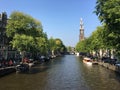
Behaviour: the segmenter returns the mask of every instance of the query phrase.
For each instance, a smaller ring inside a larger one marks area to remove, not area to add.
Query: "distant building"
[[[80,20],[80,30],[79,41],[81,41],[85,39],[84,34],[84,27],[82,17]]]

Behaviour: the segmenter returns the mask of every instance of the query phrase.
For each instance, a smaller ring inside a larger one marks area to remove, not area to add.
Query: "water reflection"
[[[120,87],[120,75],[114,72],[103,67],[97,65],[91,66],[87,66],[86,64],[82,63],[82,61],[80,57],[77,57],[73,55],[67,55],[63,57],[59,57],[55,59],[50,62],[44,63],[40,65],[36,65],[35,67],[31,68],[29,72],[25,73],[14,73],[10,75],[0,78],[0,90],[108,90],[118,90]]]
[[[84,66],[83,71],[82,75],[83,73],[84,78],[88,85],[91,89],[92,90],[118,90],[120,88],[120,84],[119,79],[120,81],[120,75],[119,74],[105,68],[101,66],[95,66],[97,65],[89,67],[88,66],[83,64]]]

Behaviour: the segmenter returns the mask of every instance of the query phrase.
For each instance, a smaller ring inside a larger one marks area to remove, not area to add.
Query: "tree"
[[[78,42],[76,46],[76,50],[79,52],[87,52],[86,49],[87,48],[86,45],[86,40],[85,40]]]
[[[48,42],[49,42],[49,49],[52,54],[53,55],[54,55],[55,47],[55,39],[52,37],[51,37]]]
[[[62,51],[63,53],[64,47],[63,43],[61,39],[57,38],[56,40],[55,38],[56,49],[56,51],[59,55]]]
[[[34,40],[32,36],[27,36],[23,34],[24,35],[15,34],[15,36],[14,36],[12,41],[10,43],[12,44],[13,48],[17,48],[17,50],[21,52],[21,53],[24,58],[24,52],[27,52],[25,51],[30,52],[31,52],[31,48],[35,47],[35,45]]]
[[[108,44],[110,42],[107,42],[108,38],[108,33],[105,29],[104,26],[98,26],[96,30],[92,33],[92,35],[87,38],[83,41],[79,42],[76,46],[76,48],[78,51],[92,53],[93,51],[96,52],[97,55],[101,49],[104,50],[112,47]]]
[[[48,41],[47,36],[47,34],[43,32],[42,25],[40,22],[28,15],[21,12],[13,12],[10,16],[10,20],[8,20],[7,29],[6,33],[8,37],[12,38],[11,43],[13,48],[15,48],[21,52],[25,51],[26,52],[30,52],[35,53],[39,52],[43,53],[47,51],[47,44],[48,46],[47,42],[48,44],[47,39]]]
[[[105,23],[105,28],[108,33],[108,39],[109,45],[110,45],[115,48],[120,50],[120,42],[119,44],[120,36],[120,11],[119,13],[120,5],[120,0],[97,0],[96,5],[96,10],[95,12],[96,14],[99,18],[102,23]]]
[[[10,15],[10,19],[8,21],[7,27],[7,31],[6,32],[8,37],[15,37],[13,36],[17,33],[18,34],[23,34],[31,36],[36,36],[34,37],[39,36],[41,35],[43,31],[41,23],[35,19],[30,16],[25,14],[21,12],[14,12]]]
[[[60,54],[65,52],[66,50],[66,48],[61,39],[57,38],[55,39],[51,37],[49,40],[49,45],[50,51],[52,54],[52,55],[56,54]]]
[[[49,49],[48,45],[48,41],[47,37],[39,37],[37,38],[36,39],[37,48],[36,46],[37,51],[36,49],[36,51],[40,52],[43,56],[44,55],[48,54]]]

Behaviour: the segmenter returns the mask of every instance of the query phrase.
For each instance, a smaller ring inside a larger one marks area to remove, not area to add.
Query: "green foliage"
[[[61,40],[57,38],[56,40],[55,38],[55,43],[56,49],[60,52],[61,47],[62,49],[63,44]]]
[[[13,37],[16,33],[19,34],[23,34],[31,36],[38,36],[42,34],[42,27],[41,23],[30,16],[25,14],[21,12],[13,12],[10,16],[10,20],[8,20],[7,29],[7,31],[6,32],[8,37]]]
[[[20,51],[29,51],[30,53],[31,47],[35,47],[35,43],[33,37],[31,36],[27,36],[23,34],[21,35],[17,34],[13,37],[13,41],[12,39],[11,43],[14,49],[15,48],[16,48]]]
[[[40,53],[45,55],[48,51],[48,42],[47,38],[43,37],[37,37],[36,40],[36,49],[38,50],[35,50],[40,52]]]
[[[104,25],[102,26],[97,27],[97,29],[93,32],[91,36],[87,38],[88,39],[80,42],[76,45],[76,49],[79,51],[89,51],[93,50],[97,52],[98,51],[101,49],[103,49],[101,50],[108,49],[106,50],[113,49],[117,51],[115,52],[119,54],[120,50],[120,0],[97,0],[96,5],[96,10],[95,12],[98,17],[102,23]]]
[[[87,52],[87,47],[88,49],[86,42],[87,44],[87,40],[83,40],[83,41],[78,42],[76,46],[76,50],[79,52]]]
[[[68,52],[71,52],[72,51],[72,47],[70,46],[68,46],[67,49]]]
[[[21,52],[25,51],[26,52],[36,53],[39,52],[44,55],[45,55],[49,52],[47,51],[51,51],[53,50],[57,52],[63,52],[65,50],[65,46],[64,46],[62,41],[60,39],[56,39],[50,38],[48,41],[47,34],[43,32],[42,24],[38,21],[30,16],[21,12],[15,12],[17,11],[13,12],[10,16],[10,19],[8,20],[7,29],[6,33],[8,37],[10,37],[12,39],[11,42],[10,42],[13,47],[14,48]]]
[[[116,24],[120,22],[120,11],[119,13],[120,5],[120,0],[97,0],[96,5],[96,11],[95,11],[99,18],[101,22],[105,22],[108,26],[108,24],[111,25],[109,24],[113,25],[111,24]]]
[[[49,40],[49,47],[50,51],[55,51],[53,52],[57,53],[55,52],[62,53],[66,51],[66,48],[61,39],[57,38],[55,39],[51,37]]]
[[[87,38],[83,41],[79,42],[76,46],[76,50],[78,51],[85,52],[96,51],[100,49],[104,49],[109,48],[111,47],[109,43],[108,41],[107,43],[109,33],[107,32],[103,26],[98,26],[100,27],[96,27],[98,28],[93,32],[91,36]]]
[[[92,38],[91,44],[93,45],[93,49],[96,50],[97,50],[102,47],[103,44],[102,39],[103,39],[101,35],[102,30],[101,29],[103,28],[99,27],[98,27],[96,31],[93,32],[91,36]]]
[[[55,46],[56,48],[55,44],[56,46],[55,41],[55,40],[52,36],[49,40],[49,45],[50,51],[55,50]]]
[[[13,47],[14,48],[15,48],[20,51],[33,52],[31,53],[39,52],[44,53],[48,51],[48,46],[47,48],[48,44],[47,34],[43,32],[42,26],[40,22],[30,16],[25,14],[21,12],[13,12],[10,16],[10,20],[8,20],[6,35],[7,33],[7,36],[12,38],[11,43]]]
[[[120,43],[119,45],[120,35],[120,0],[97,0],[96,5],[96,10],[95,12],[98,16],[101,22],[105,23],[105,26],[104,26],[107,32],[108,32],[108,36],[107,38],[109,46],[111,46],[117,49],[120,49]]]

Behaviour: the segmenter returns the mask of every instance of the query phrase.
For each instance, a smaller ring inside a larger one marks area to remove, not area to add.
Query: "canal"
[[[36,65],[35,67],[31,68],[29,72],[25,73],[13,73],[11,74],[0,78],[0,90],[119,90],[120,88],[120,75],[116,73],[101,66],[96,65],[92,66],[89,66],[83,63],[80,57],[78,57],[74,55],[66,55],[62,57],[58,57],[50,61],[51,62],[44,63],[40,65]]]

